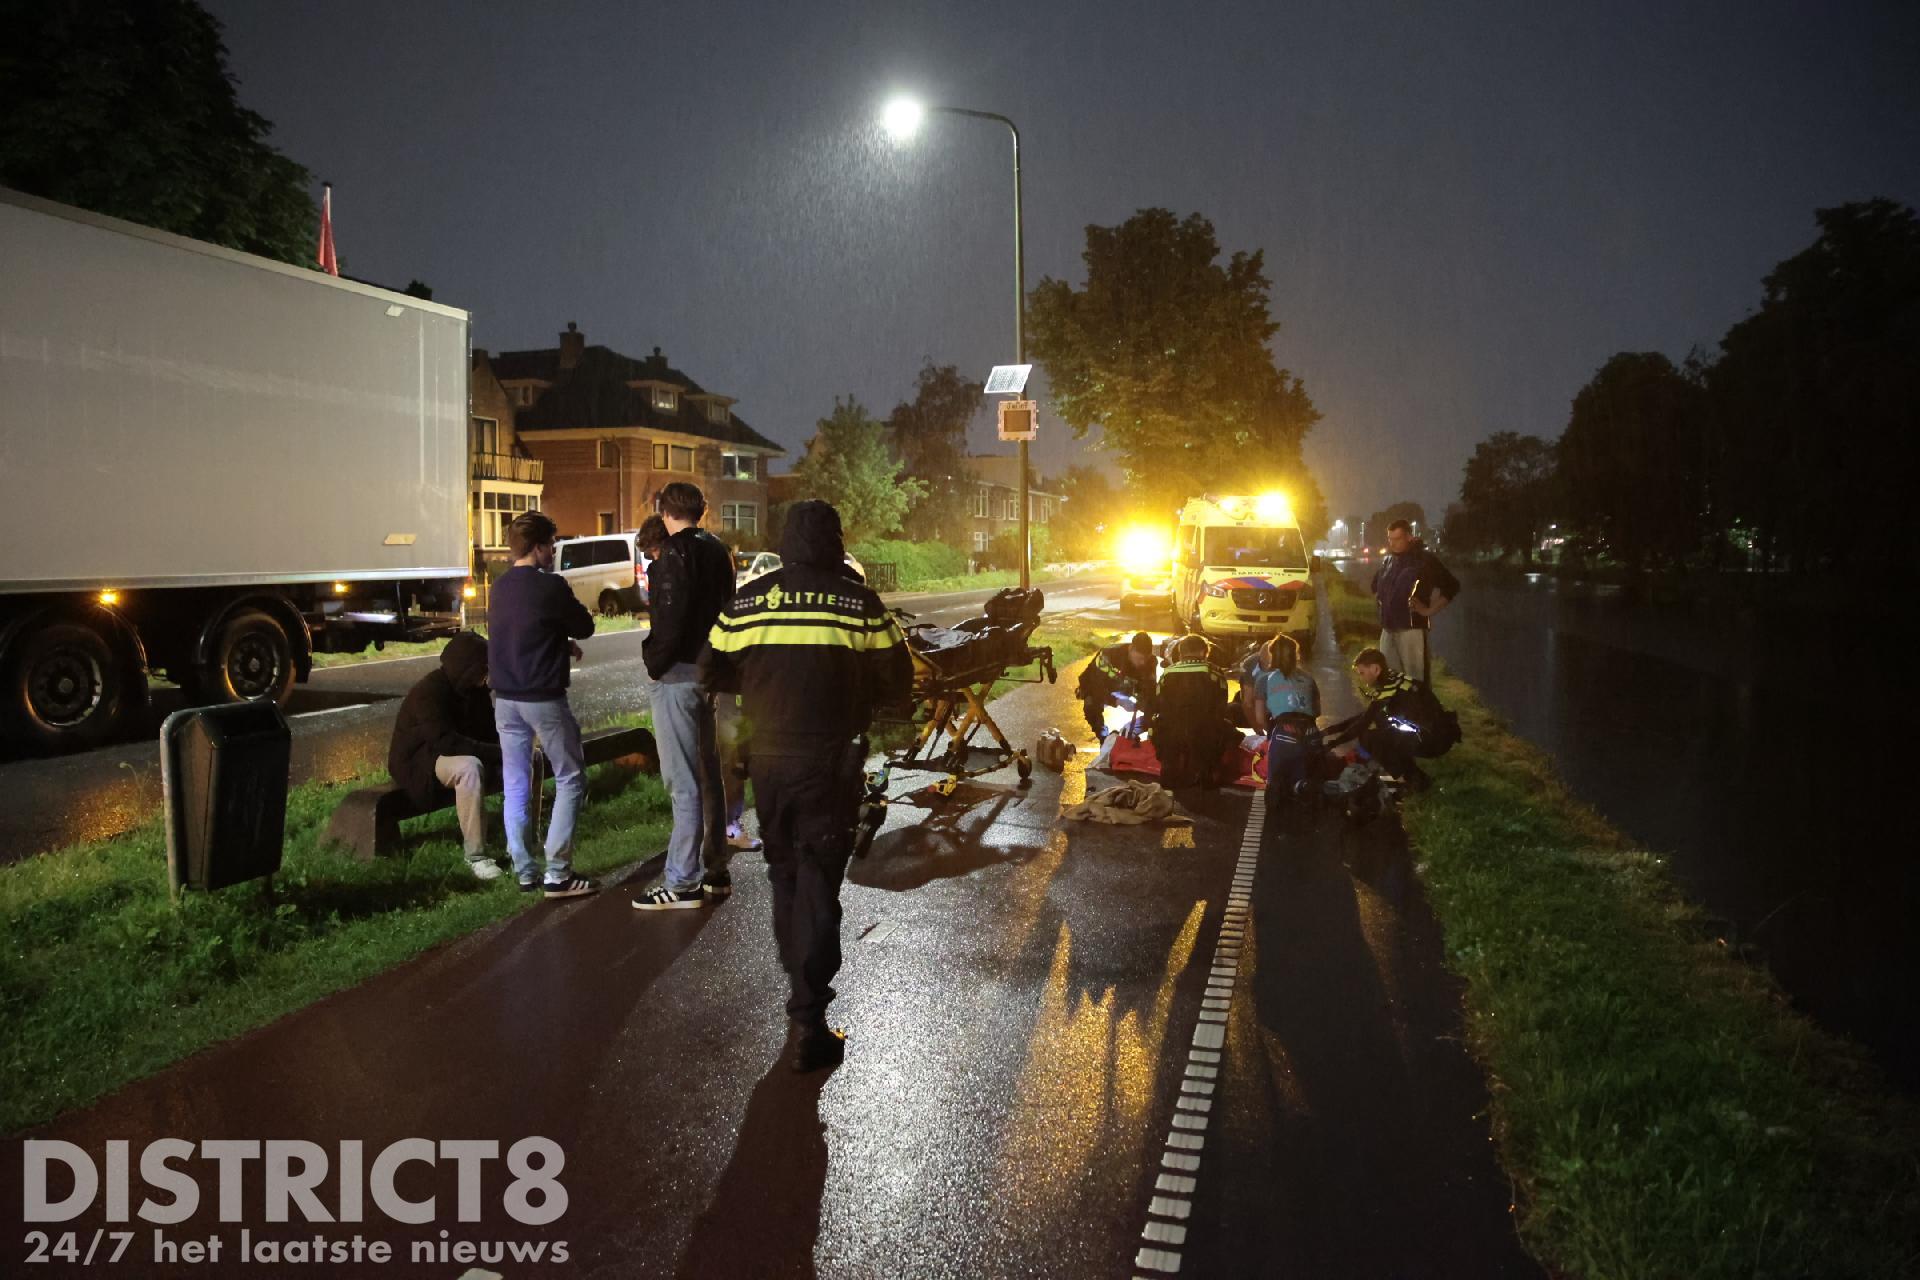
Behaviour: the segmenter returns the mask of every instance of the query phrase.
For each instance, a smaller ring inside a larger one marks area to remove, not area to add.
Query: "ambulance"
[[[1228,642],[1261,640],[1279,631],[1295,637],[1304,655],[1311,652],[1316,629],[1316,599],[1312,576],[1317,567],[1285,498],[1277,493],[1254,496],[1209,495],[1189,500],[1181,511],[1174,537],[1172,572],[1173,620],[1178,628]]]

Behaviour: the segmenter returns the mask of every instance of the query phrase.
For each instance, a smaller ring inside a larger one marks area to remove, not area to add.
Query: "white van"
[[[1285,500],[1278,494],[1254,496],[1208,496],[1189,500],[1180,515],[1175,537],[1172,583],[1173,619],[1177,629],[1245,643],[1282,631],[1298,640],[1303,655],[1311,653],[1316,629],[1316,599],[1312,580],[1320,565],[1311,555]]]
[[[607,616],[647,610],[646,560],[636,552],[634,531],[557,540],[556,546],[555,574],[566,579],[576,598],[590,609]]]

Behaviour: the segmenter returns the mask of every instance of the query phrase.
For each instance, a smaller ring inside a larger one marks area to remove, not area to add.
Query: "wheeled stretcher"
[[[913,665],[912,702],[904,717],[918,727],[909,746],[887,757],[879,770],[870,775],[856,840],[856,854],[863,854],[884,819],[888,785],[895,770],[945,773],[932,789],[950,795],[960,782],[1014,764],[1024,786],[1034,767],[1027,752],[1012,745],[987,707],[994,688],[1011,668],[1037,663],[1039,671],[1032,682],[1057,680],[1051,648],[1030,643],[1045,604],[1042,591],[1009,588],[988,599],[981,614],[948,628],[927,624],[909,625],[904,632]],[[994,745],[981,751],[974,742],[983,729]]]

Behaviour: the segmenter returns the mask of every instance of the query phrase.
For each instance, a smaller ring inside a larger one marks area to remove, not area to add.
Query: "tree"
[[[1820,235],[1811,246],[1775,267],[1766,278],[1758,312],[1732,326],[1721,341],[1719,358],[1703,369],[1711,426],[1702,457],[1704,495],[1718,533],[1752,535],[1764,563],[1806,571],[1829,565],[1869,575],[1905,556],[1906,470],[1889,457],[1920,423],[1920,220],[1913,209],[1883,198],[1817,211]]]
[[[1112,538],[1116,525],[1123,521],[1126,510],[1107,472],[1094,466],[1071,466],[1064,475],[1042,487],[1052,487],[1066,499],[1054,515],[1050,525],[1053,543],[1070,560],[1105,558],[1113,554]]]
[[[37,4],[8,6],[7,38],[0,52],[0,184],[175,233],[290,262],[312,265],[317,225],[308,172],[266,143],[269,122],[238,104],[218,21],[192,0],[45,0]]]
[[[1213,226],[1197,213],[1181,221],[1166,209],[1145,209],[1117,227],[1088,226],[1084,288],[1047,277],[1032,292],[1028,316],[1029,350],[1046,367],[1055,411],[1080,437],[1097,424],[1127,477],[1130,491],[1146,510],[1170,513],[1187,498],[1205,492],[1285,491],[1309,539],[1326,529],[1325,503],[1302,458],[1303,439],[1319,417],[1299,378],[1276,366],[1268,341],[1275,335],[1261,253],[1236,252],[1223,265]]]
[[[1703,492],[1701,479],[1705,420],[1700,385],[1658,352],[1620,353],[1608,360],[1574,399],[1569,423],[1558,444],[1558,471],[1568,525],[1584,547],[1604,551],[1637,572],[1657,562],[1678,563],[1696,554],[1704,545]]]
[[[903,463],[905,471],[925,485],[925,493],[907,513],[903,524],[907,538],[943,541],[963,546],[967,526],[971,485],[965,464],[967,428],[980,406],[983,384],[965,379],[953,365],[935,367],[929,360],[918,375],[914,400],[897,405],[886,420],[887,433],[895,456]]]
[[[924,494],[924,487],[917,479],[901,477],[902,464],[889,455],[882,427],[851,394],[844,400],[836,399],[832,415],[818,422],[815,440],[798,468],[802,495],[827,501],[837,507],[848,543],[895,533],[911,505]]]
[[[1456,531],[1454,514],[1448,515],[1447,534],[1450,544],[1457,532],[1466,535],[1462,550],[1496,550],[1503,557],[1517,550],[1529,566],[1553,509],[1556,469],[1554,446],[1536,436],[1501,431],[1480,442],[1465,467],[1460,493],[1463,523]]]

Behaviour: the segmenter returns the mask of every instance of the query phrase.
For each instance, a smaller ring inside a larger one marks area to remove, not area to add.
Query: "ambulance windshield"
[[[1308,560],[1301,534],[1297,528],[1261,528],[1230,526],[1215,526],[1204,529],[1204,567],[1307,569]]]

